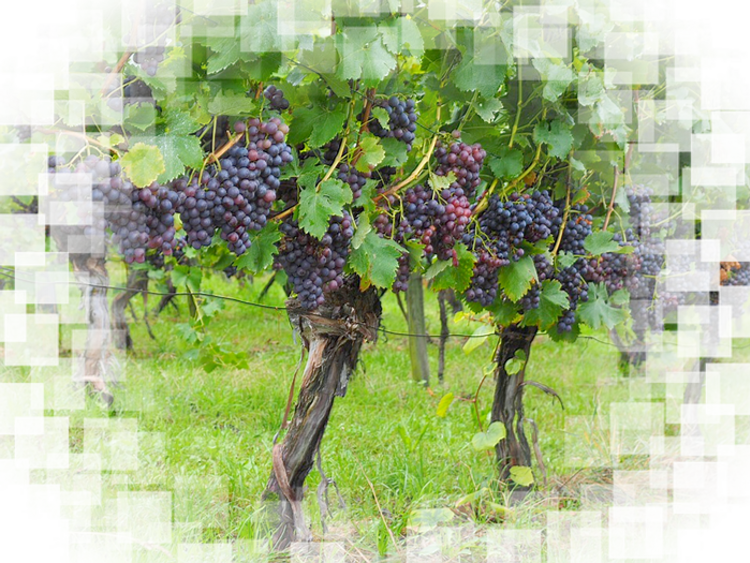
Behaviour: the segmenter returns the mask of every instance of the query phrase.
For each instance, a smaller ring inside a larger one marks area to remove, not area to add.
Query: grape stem
[[[130,40],[122,56],[105,80],[101,90],[99,91],[102,96],[106,95],[112,83],[128,61],[130,57],[135,51],[135,45],[138,40],[138,32],[141,26],[141,17],[143,14],[143,9],[147,0],[138,0],[138,4],[135,9],[135,18],[133,21],[133,27],[130,31]]]
[[[114,148],[98,141],[82,133],[72,131],[58,130],[40,129],[39,132],[46,134],[64,134],[75,137],[79,138],[85,141],[89,144],[95,145],[107,150],[115,153],[119,157],[119,152]]]
[[[227,143],[222,146],[219,150],[212,153],[207,157],[205,163],[208,164],[218,161],[224,154],[232,148],[232,146],[242,138],[243,133],[239,133],[232,137],[228,135],[229,139]]]
[[[608,227],[611,216],[614,210],[616,196],[618,189],[620,174],[619,166],[615,165],[614,174],[613,190],[602,230],[606,231]],[[625,157],[625,161],[623,165],[623,174],[628,172],[634,146],[634,143],[630,143]]]
[[[552,251],[552,256],[557,256],[558,251],[561,244],[562,239],[568,219],[570,206],[571,185],[570,178],[571,180],[570,167],[569,169],[568,180],[567,184],[566,195],[566,200],[564,214],[557,240],[554,247]]]

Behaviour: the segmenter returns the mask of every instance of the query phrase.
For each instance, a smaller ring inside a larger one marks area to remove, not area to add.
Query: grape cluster
[[[48,55],[52,52],[52,48],[57,45],[59,38],[57,34],[57,22],[39,22],[36,26],[36,35],[35,39],[39,42],[36,51],[43,54]]]
[[[141,18],[141,24],[138,30],[138,38],[136,42],[136,50],[133,56],[133,61],[140,66],[150,76],[156,76],[156,72],[160,62],[164,61],[164,51],[167,46],[167,39],[166,32],[171,26],[182,22],[182,15],[179,8],[175,6],[171,11],[168,4],[164,3],[156,6],[152,0],[146,0]],[[129,32],[123,39],[126,43],[130,43],[131,36]],[[130,19],[131,24],[135,18],[131,15]]]
[[[213,234],[218,230],[221,238],[226,241],[229,250],[237,255],[243,254],[250,245],[249,232],[261,230],[266,224],[280,184],[281,167],[292,160],[291,150],[284,141],[289,128],[276,117],[264,123],[255,117],[247,122],[237,122],[234,126],[235,132],[244,134],[240,141],[230,148],[219,161],[219,168],[212,168],[204,172],[199,182],[195,177],[190,183],[185,179],[178,180],[179,190],[186,195],[179,210],[189,243],[195,249],[210,245]]]
[[[339,289],[343,284],[343,268],[349,252],[349,244],[353,235],[352,218],[345,211],[342,217],[332,216],[327,231],[320,240],[304,232],[295,220],[289,219],[281,223],[280,230],[283,236],[278,246],[279,251],[274,267],[284,269],[300,304],[305,309],[314,310],[325,302],[325,295]]]
[[[50,173],[66,173],[89,174],[92,179],[91,197],[94,204],[103,207],[103,214],[99,217],[95,216],[93,223],[82,228],[81,234],[87,237],[104,237],[106,227],[110,229],[126,263],[144,263],[149,248],[170,256],[175,244],[174,214],[183,197],[178,191],[155,183],[139,189],[121,175],[122,170],[118,162],[112,162],[109,157],[100,158],[90,155],[73,169],[61,167],[65,161],[55,156],[49,159]],[[69,234],[75,234],[81,228],[73,228]]]
[[[116,111],[122,112],[126,105],[141,104],[146,103],[156,105],[156,101],[149,85],[133,76],[128,76],[122,84],[119,79],[115,78],[109,86],[107,90],[107,106]],[[109,69],[104,70],[108,73],[112,71]]]
[[[736,262],[732,263],[724,262],[721,265],[721,275],[720,282],[722,286],[746,286],[750,285],[750,262]]]
[[[476,189],[480,182],[480,173],[486,153],[480,144],[469,145],[457,140],[447,147],[440,145],[434,150],[434,155],[438,163],[434,173],[438,176],[446,176],[453,171],[456,178],[451,187],[453,191],[463,190],[463,194],[470,198],[474,196]]]
[[[465,298],[471,302],[476,302],[485,307],[490,306],[495,300],[497,295],[499,270],[502,265],[502,261],[494,254],[485,250],[481,250],[477,255],[477,259],[473,270],[470,287],[465,291]]]
[[[409,98],[403,101],[396,96],[392,96],[387,100],[379,100],[374,103],[378,107],[382,107],[388,114],[388,127],[384,128],[377,119],[371,119],[368,125],[370,131],[375,135],[382,138],[384,137],[395,138],[406,144],[408,150],[411,150],[415,137],[417,117],[415,100]]]
[[[608,292],[613,293],[625,287],[632,295],[637,292],[644,280],[641,274],[642,266],[641,244],[633,236],[632,230],[628,229],[625,234],[625,238],[619,233],[613,234],[613,240],[622,247],[630,245],[634,247],[634,252],[630,254],[610,252],[604,253],[599,257],[590,259],[585,272],[586,279],[595,283],[603,282]]]
[[[34,133],[34,126],[29,123],[25,123],[23,119],[20,115],[17,115],[15,120],[13,123],[13,127],[16,131],[16,135],[18,135],[18,140],[22,142],[26,140],[31,138]]]
[[[264,92],[264,96],[270,103],[270,107],[275,110],[282,111],[288,109],[290,105],[289,101],[285,98],[282,90],[273,85],[269,85]]]
[[[338,169],[338,179],[349,185],[353,194],[353,201],[355,201],[361,196],[363,187],[371,176],[371,173],[367,172],[362,172],[356,169],[356,168],[345,163],[342,163]]]

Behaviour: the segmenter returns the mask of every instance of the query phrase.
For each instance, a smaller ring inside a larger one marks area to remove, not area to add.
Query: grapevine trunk
[[[128,324],[125,314],[125,310],[130,301],[136,294],[147,290],[148,282],[148,275],[146,270],[130,268],[128,274],[127,283],[126,281],[127,290],[120,293],[114,297],[112,304],[112,323],[114,343],[116,348],[121,350],[125,349],[130,350],[134,347]]]
[[[525,365],[516,373],[510,375],[507,371],[507,362],[516,356],[517,351],[522,351],[529,357],[531,345],[537,333],[537,327],[528,327],[512,324],[502,329],[500,344],[497,352],[495,373],[497,380],[492,410],[492,421],[500,421],[505,427],[506,437],[496,445],[496,458],[500,471],[501,481],[507,481],[510,475],[510,469],[515,466],[531,466],[531,451],[523,429],[524,416],[523,405],[523,385],[525,374]]]
[[[335,397],[345,395],[349,378],[356,364],[363,342],[376,340],[381,314],[380,298],[374,287],[363,292],[359,291],[359,278],[353,277],[346,281],[344,287],[327,297],[326,303],[313,313],[300,308],[295,298],[287,302],[292,323],[301,333],[308,355],[295,410],[284,441],[274,447],[273,469],[263,499],[278,497],[278,525],[273,540],[276,549],[286,549],[292,541],[310,540],[310,535],[304,520],[301,506],[305,479],[311,470],[328,422]]]

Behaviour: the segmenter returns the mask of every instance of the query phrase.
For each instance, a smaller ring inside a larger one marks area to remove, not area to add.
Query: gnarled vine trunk
[[[497,352],[495,373],[497,380],[491,415],[492,421],[500,421],[505,426],[506,437],[496,445],[496,458],[500,471],[500,477],[504,482],[509,478],[511,466],[531,466],[531,450],[523,428],[524,417],[523,402],[523,386],[525,374],[525,366],[514,374],[507,373],[507,362],[516,356],[517,351],[523,351],[528,359],[532,342],[539,330],[535,327],[528,327],[512,324],[502,329],[500,345]]]
[[[703,346],[706,350],[705,355],[696,360],[688,375],[688,383],[685,389],[685,396],[682,406],[682,415],[685,426],[683,437],[685,442],[685,447],[690,455],[697,457],[703,453],[703,435],[698,420],[698,405],[701,399],[701,393],[706,376],[718,351],[719,344],[710,341],[707,334],[703,341]]]
[[[119,293],[114,297],[112,304],[112,323],[114,343],[116,348],[121,350],[125,349],[130,350],[133,348],[132,338],[130,334],[129,327],[125,314],[125,310],[131,299],[137,294],[146,291],[148,287],[148,274],[146,270],[129,268],[128,275],[126,284],[127,290]]]
[[[358,277],[350,277],[341,289],[327,297],[327,302],[312,314],[302,309],[293,298],[287,302],[290,318],[301,333],[308,352],[308,356],[294,413],[283,442],[275,446],[273,452],[273,469],[263,496],[265,500],[278,499],[278,525],[273,540],[276,549],[286,549],[292,541],[310,540],[310,535],[302,513],[303,486],[306,478],[311,470],[328,422],[335,397],[345,395],[349,378],[357,362],[362,345],[366,341],[375,341],[381,314],[380,298],[375,288],[360,292]]]
[[[94,392],[99,394],[108,405],[115,399],[107,387],[108,377],[114,384],[117,362],[109,349],[111,337],[109,322],[109,309],[107,301],[107,287],[110,281],[106,266],[107,246],[103,241],[90,241],[76,225],[66,225],[56,198],[46,195],[44,201],[44,218],[47,230],[57,244],[58,250],[73,262],[73,274],[80,285],[82,306],[85,312],[86,326],[86,345],[78,360],[78,368],[73,378],[78,385],[87,386]]]

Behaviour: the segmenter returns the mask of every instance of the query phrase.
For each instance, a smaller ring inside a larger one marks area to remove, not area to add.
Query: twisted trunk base
[[[531,466],[531,450],[523,428],[524,419],[523,400],[523,386],[525,375],[525,366],[515,374],[507,374],[506,363],[513,358],[518,351],[524,351],[528,360],[532,343],[538,331],[537,327],[527,327],[513,324],[502,329],[500,345],[497,353],[495,373],[497,380],[491,415],[492,421],[501,421],[505,427],[506,437],[496,445],[496,458],[500,471],[500,479],[505,482],[509,479],[511,466]]]
[[[44,220],[48,233],[54,239],[61,254],[73,262],[73,274],[80,285],[82,307],[85,311],[86,331],[86,345],[78,360],[78,368],[72,380],[78,385],[85,386],[98,395],[108,404],[112,404],[114,397],[107,387],[106,381],[109,377],[115,384],[117,363],[109,348],[111,337],[109,323],[109,307],[107,301],[107,287],[110,281],[106,266],[107,246],[103,241],[92,241],[83,236],[83,232],[76,225],[66,225],[57,199],[47,194],[44,200]]]
[[[148,274],[146,270],[129,268],[128,275],[126,284],[127,290],[117,294],[114,298],[112,304],[112,323],[114,342],[116,348],[121,350],[125,349],[132,350],[133,343],[125,313],[126,308],[134,296],[139,293],[147,291],[148,287]],[[148,311],[145,307],[143,311]]]
[[[696,360],[688,375],[688,383],[685,389],[685,397],[682,404],[682,416],[685,426],[683,436],[686,451],[695,458],[703,454],[703,435],[698,420],[698,405],[701,399],[701,393],[706,376],[718,351],[719,344],[710,342],[707,336],[703,341],[703,346],[706,350],[706,355]]]
[[[345,395],[349,378],[357,362],[362,345],[366,341],[375,341],[380,320],[381,308],[379,296],[374,287],[362,293],[359,289],[359,278],[351,277],[341,289],[328,297],[328,302],[313,313],[302,310],[294,298],[288,301],[290,319],[300,332],[309,353],[294,413],[284,441],[273,448],[273,469],[263,496],[264,500],[278,499],[278,521],[273,541],[275,549],[286,549],[292,541],[305,541],[311,539],[302,511],[303,489],[305,480],[311,470],[328,422],[335,397]]]

